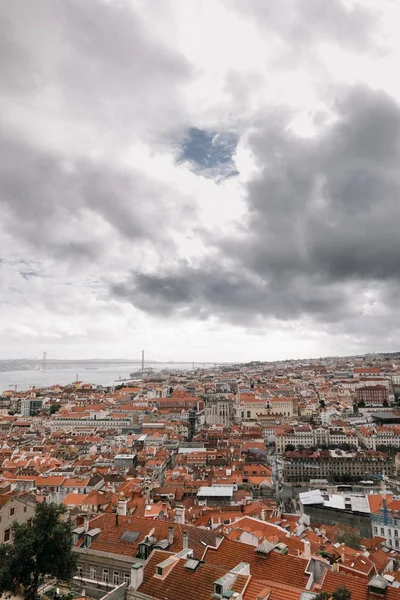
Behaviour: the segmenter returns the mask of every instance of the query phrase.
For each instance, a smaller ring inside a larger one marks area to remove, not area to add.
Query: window
[[[128,587],[130,584],[130,574],[128,573],[124,573],[124,581],[127,585]]]
[[[97,570],[96,566],[92,565],[90,567],[90,578],[92,579],[96,579],[97,575]]]
[[[378,529],[375,525],[374,527],[374,533],[377,534],[378,534]]]
[[[27,509],[26,505],[25,507],[24,505],[24,513],[26,513]]]
[[[78,577],[82,577],[83,575],[83,566],[82,564],[78,564],[77,567],[77,571]]]
[[[4,531],[4,543],[8,542],[9,540],[10,542],[10,530],[9,528]]]
[[[28,519],[27,524],[30,528],[32,525],[32,518],[30,519]]]
[[[160,576],[162,576],[163,572],[163,571],[162,567],[158,566],[156,567],[157,571],[157,575]]]
[[[394,536],[397,537],[398,537],[399,533],[398,530],[395,530],[394,532]]]
[[[398,550],[399,546],[399,542],[397,538],[395,541],[395,546]]]
[[[108,569],[103,569],[102,576],[102,581],[104,582],[108,582],[109,580],[109,573]]]
[[[10,517],[14,516],[15,512],[15,507],[11,507],[10,510]]]
[[[114,571],[113,574],[113,584],[115,585],[119,585],[119,572]]]
[[[384,529],[385,528],[381,527],[381,535],[384,536],[385,532],[384,533]]]

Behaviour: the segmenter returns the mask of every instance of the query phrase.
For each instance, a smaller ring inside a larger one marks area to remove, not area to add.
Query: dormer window
[[[156,571],[158,576],[162,576],[163,574],[163,570],[161,566],[157,566],[156,569]]]
[[[223,592],[223,586],[220,584],[215,584],[214,587],[215,594],[222,596]]]

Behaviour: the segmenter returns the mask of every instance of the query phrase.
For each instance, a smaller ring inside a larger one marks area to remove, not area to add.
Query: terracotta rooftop
[[[142,584],[138,589],[140,593],[145,594],[154,599],[166,600],[165,598],[173,600],[210,600],[214,591],[214,583],[220,578],[227,574],[228,570],[209,564],[200,564],[196,570],[192,571],[185,568],[186,559],[177,560],[175,564],[163,580],[156,576],[156,566],[173,555],[169,553],[155,549],[144,569],[144,580]],[[238,575],[231,589],[236,592],[242,593],[250,577],[246,575]]]
[[[218,537],[218,532],[198,528],[191,525],[181,525],[164,521],[144,518],[119,516],[117,528],[115,514],[102,515],[91,520],[91,527],[99,528],[101,532],[91,545],[91,549],[127,556],[135,556],[138,551],[139,543],[154,529],[153,535],[158,541],[168,539],[168,530],[170,526],[174,528],[174,540],[169,550],[173,552],[177,552],[181,551],[183,547],[182,532],[187,531],[189,538],[189,546],[194,552],[194,558],[200,558],[204,551],[206,545],[216,545],[216,541]],[[140,534],[135,542],[121,541],[121,537],[125,531],[135,531]]]
[[[231,540],[223,539],[218,549],[208,548],[204,554],[203,560],[209,563],[215,564],[229,569],[234,567],[240,562],[247,562],[250,566],[250,573],[255,577],[264,579],[268,576],[269,579],[278,583],[286,584],[288,580],[288,572],[290,572],[290,578],[291,584],[302,589],[305,587],[309,577],[305,572],[308,562],[304,559],[281,554],[273,551],[266,555],[261,555],[256,552],[256,547],[254,546]]]

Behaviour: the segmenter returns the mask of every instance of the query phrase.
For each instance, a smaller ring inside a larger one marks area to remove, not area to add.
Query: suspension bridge
[[[191,360],[192,361],[174,359],[174,360],[163,357],[154,357],[145,355],[145,351],[142,349],[141,354],[115,359],[96,358],[90,359],[65,359],[51,356],[46,352],[39,358],[29,359],[35,368],[39,368],[43,371],[53,368],[62,366],[67,368],[74,366],[81,366],[84,368],[98,368],[106,366],[127,367],[144,370],[155,366],[186,366],[194,368],[199,367],[214,367],[234,364],[233,362],[217,361]]]

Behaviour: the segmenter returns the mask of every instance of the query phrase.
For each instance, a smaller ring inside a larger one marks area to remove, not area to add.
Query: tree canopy
[[[332,600],[351,600],[352,595],[350,590],[346,587],[336,588],[335,592],[331,593],[326,592],[322,592],[316,596],[315,596],[313,600],[328,600],[332,598]]]
[[[64,512],[64,508],[55,504],[42,503],[37,505],[36,513],[31,526],[26,523],[19,523],[15,522],[12,526],[13,538],[11,543],[2,545],[0,549],[1,566],[0,575],[0,593],[9,592],[15,594],[19,591],[23,591],[26,600],[36,600],[38,587],[46,574],[61,579],[70,579],[76,569],[76,557],[72,552],[70,523],[60,520],[60,516]]]
[[[336,540],[338,543],[342,543],[349,547],[356,549],[360,549],[361,541],[360,535],[352,530],[348,528],[342,530],[337,534]]]

